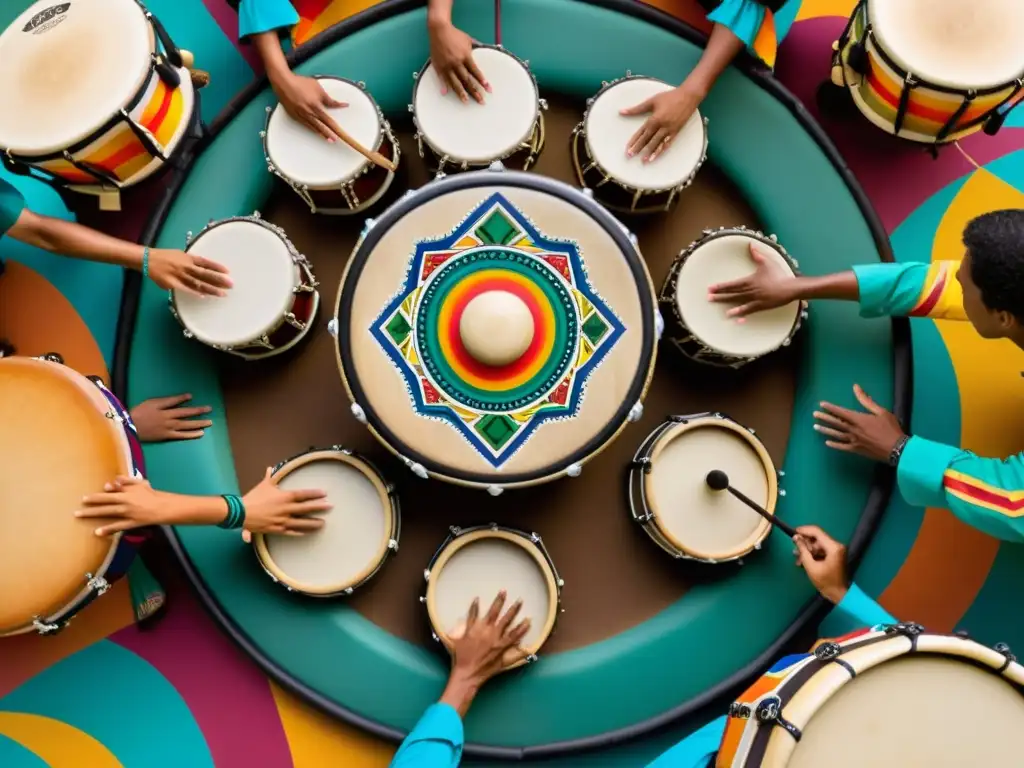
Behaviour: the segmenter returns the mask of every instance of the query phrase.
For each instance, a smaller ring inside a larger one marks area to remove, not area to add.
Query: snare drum
[[[536,81],[526,62],[497,46],[477,46],[473,52],[473,59],[492,87],[492,91],[484,94],[485,103],[481,105],[471,98],[464,104],[449,85],[447,94],[441,95],[442,84],[432,63],[428,61],[417,75],[409,111],[413,113],[420,156],[426,158],[433,171],[442,172],[488,167],[493,161],[501,161],[511,169],[529,170],[543,149],[545,139],[543,111],[547,108],[546,102],[540,98]]]
[[[1004,644],[989,648],[964,637],[929,633],[913,623],[870,628],[838,639],[820,641],[811,653],[784,657],[731,706],[725,732],[715,763],[718,768],[822,768],[857,768],[870,765],[907,766],[1008,766],[1020,763],[1019,735],[1024,725],[1024,669]]]
[[[318,531],[299,537],[271,534],[256,534],[253,539],[258,560],[274,581],[283,585],[289,590],[313,597],[333,597],[350,594],[371,579],[398,548],[400,531],[400,508],[394,489],[368,460],[338,446],[322,450],[314,449],[278,464],[273,473],[274,481],[284,490],[322,489],[333,507],[330,511],[313,515],[325,519],[325,526]]]
[[[685,356],[697,362],[724,367],[738,368],[791,343],[807,316],[807,302],[793,302],[785,306],[751,315],[741,324],[726,316],[729,304],[708,301],[708,290],[711,285],[739,279],[753,272],[756,266],[750,255],[751,244],[756,245],[778,267],[797,275],[797,263],[773,237],[741,227],[704,231],[702,236],[681,253],[672,266],[661,293],[661,303],[666,309],[666,336]]]
[[[12,162],[37,168],[66,184],[117,188],[135,184],[158,170],[176,152],[192,121],[195,98],[189,72],[182,64],[180,53],[156,18],[138,0],[95,0],[59,3],[41,0],[28,7],[0,37],[0,147]]]
[[[860,0],[838,44],[837,68],[857,107],[869,121],[887,132],[912,141],[933,144],[953,141],[986,127],[987,132],[996,133],[1007,110],[1024,96],[1024,44],[1020,41],[1024,23],[1024,5],[1018,0],[973,0],[967,4],[952,0]]]
[[[169,300],[172,313],[183,327],[186,338],[194,338],[211,347],[250,360],[261,359],[282,353],[296,346],[307,334],[315,321],[319,308],[318,284],[307,259],[296,251],[283,230],[255,215],[248,217],[235,217],[212,222],[195,237],[188,233],[186,252],[216,261],[228,268],[234,286],[222,297],[206,296],[200,297],[173,290]]]
[[[667,211],[675,203],[680,192],[691,184],[707,156],[707,120],[696,110],[670,146],[654,162],[646,163],[640,154],[627,158],[626,151],[629,140],[649,116],[626,116],[619,114],[622,109],[632,107],[655,95],[672,90],[672,86],[660,80],[628,74],[623,79],[603,83],[602,89],[588,101],[585,115],[572,133],[572,155],[578,183],[585,189],[589,189],[601,203],[614,210],[633,214]]]
[[[8,437],[0,467],[0,606],[0,637],[32,631],[47,635],[62,629],[78,612],[109,589],[110,584],[126,572],[135,554],[134,546],[120,534],[105,538],[96,537],[97,520],[77,520],[73,515],[84,495],[99,492],[119,475],[142,475],[133,461],[133,448],[138,446],[128,414],[115,397],[93,381],[54,361],[22,357],[5,357],[0,360],[0,420]]]
[[[435,640],[451,651],[450,633],[465,620],[473,600],[478,598],[482,616],[501,589],[507,592],[506,609],[519,599],[523,604],[515,622],[529,619],[532,625],[519,645],[530,654],[511,668],[536,660],[538,651],[553,632],[559,615],[561,590],[564,585],[539,535],[491,524],[467,529],[452,527],[450,535],[436,553],[425,571],[426,593],[420,600],[426,607]]]
[[[321,136],[293,119],[280,104],[268,109],[265,128],[261,133],[268,170],[283,180],[303,199],[314,213],[349,214],[364,211],[380,200],[394,181],[394,171],[379,167],[343,142],[328,142]],[[330,97],[349,105],[344,108],[329,109],[328,113],[358,142],[397,164],[400,156],[399,144],[376,102],[365,89],[365,84],[338,77],[321,76],[316,78]]]
[[[631,514],[655,543],[676,558],[715,563],[738,560],[761,546],[771,531],[771,524],[731,494],[712,491],[704,480],[711,470],[725,471],[732,486],[757,503],[770,514],[774,514],[778,496],[786,495],[778,486],[778,476],[770,455],[753,432],[720,413],[670,417],[645,439],[636,453],[629,472],[628,489]]]

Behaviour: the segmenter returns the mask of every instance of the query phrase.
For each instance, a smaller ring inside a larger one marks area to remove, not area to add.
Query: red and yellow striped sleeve
[[[937,261],[930,264],[926,273],[921,290],[913,307],[907,314],[911,316],[939,319],[967,320],[963,307],[963,298],[962,289],[956,275],[961,263],[956,261]]]
[[[932,262],[881,263],[854,265],[853,270],[858,282],[860,312],[863,317],[903,316],[927,317],[935,319],[967,320],[963,305],[962,289],[957,278],[960,261],[936,261]]]

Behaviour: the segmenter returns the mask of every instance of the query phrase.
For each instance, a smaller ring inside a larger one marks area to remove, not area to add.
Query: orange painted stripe
[[[908,103],[907,113],[916,117],[929,120],[944,125],[959,107],[959,103],[951,101],[946,103],[923,96],[920,92],[914,92]],[[876,65],[871,67],[868,77],[869,84],[879,97],[894,110],[898,110],[903,83],[893,81]],[[965,111],[958,124],[968,122],[988,112],[997,100],[977,100]]]
[[[770,68],[774,68],[777,56],[778,43],[776,27],[772,11],[766,9],[764,19],[754,40],[752,47],[756,55]]]

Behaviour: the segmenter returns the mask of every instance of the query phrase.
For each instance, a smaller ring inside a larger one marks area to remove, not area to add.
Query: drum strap
[[[900,98],[894,123],[895,123],[894,134],[898,136],[902,130],[909,105],[910,98],[913,90],[917,84],[916,78],[912,75],[908,74],[905,78],[903,87]]]
[[[971,90],[965,96],[961,104],[951,117],[946,122],[936,136],[935,143],[942,143],[950,133],[954,130],[965,113],[977,95],[976,91]]]

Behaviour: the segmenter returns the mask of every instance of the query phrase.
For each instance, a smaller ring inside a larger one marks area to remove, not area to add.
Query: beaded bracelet
[[[904,435],[896,444],[891,451],[888,460],[888,464],[894,468],[898,466],[902,454],[909,440],[909,436]]]
[[[243,527],[246,515],[244,505],[242,501],[237,495],[226,494],[222,496],[228,507],[228,513],[224,520],[217,526],[224,529],[238,529]]]
[[[142,275],[144,279],[148,278],[149,272],[149,260],[150,248],[147,246],[145,246],[143,251],[142,266]]]

